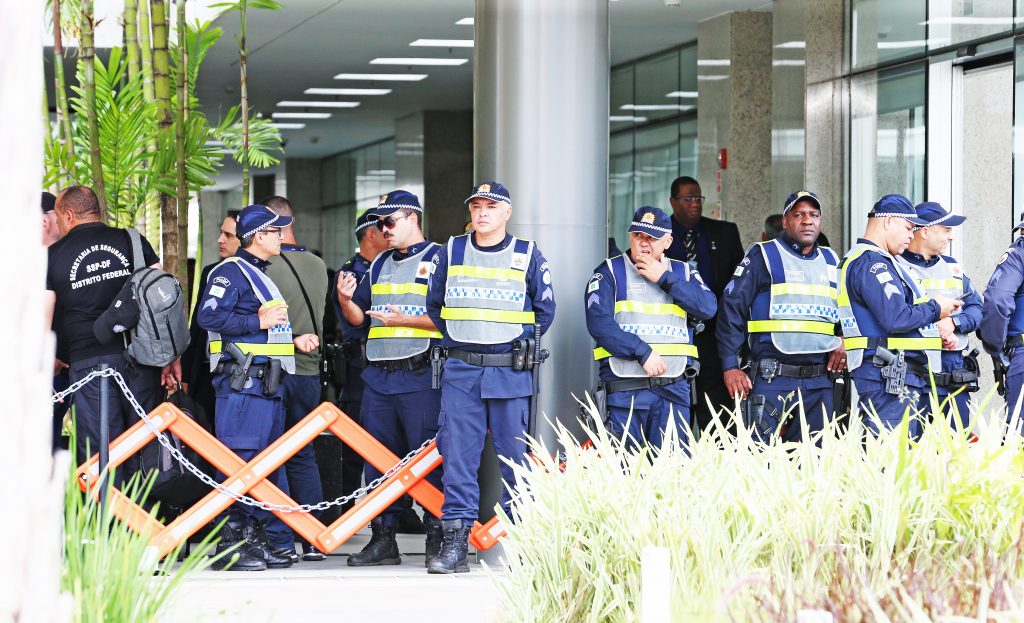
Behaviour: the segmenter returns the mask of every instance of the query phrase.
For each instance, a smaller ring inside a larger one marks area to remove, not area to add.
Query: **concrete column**
[[[805,84],[805,0],[775,0],[772,10],[772,189],[769,209],[771,214],[781,212],[786,197],[792,192],[804,188]]]
[[[738,225],[742,241],[746,243],[760,239],[764,217],[774,211],[771,204],[772,138],[772,15],[767,12],[733,12],[703,22],[698,25],[698,91],[699,95],[698,128],[698,171],[703,193],[708,197],[704,215],[734,222]],[[728,167],[724,171],[719,168],[718,155],[721,148],[728,149]]]
[[[418,195],[425,210],[425,231],[427,238],[443,244],[451,235],[463,233],[468,216],[463,203],[473,184],[473,111],[424,111],[400,118],[395,122],[396,160],[396,186]]]
[[[496,179],[510,188],[513,210],[510,231],[518,236],[535,240],[549,262],[558,307],[555,321],[544,342],[553,355],[543,367],[540,409],[548,418],[574,422],[579,408],[570,394],[591,388],[596,370],[591,352],[592,343],[583,321],[583,288],[592,271],[604,256],[607,237],[609,54],[608,3],[586,0],[477,0],[475,16],[474,98],[475,180]],[[554,432],[542,419],[537,427],[539,436],[550,444]]]

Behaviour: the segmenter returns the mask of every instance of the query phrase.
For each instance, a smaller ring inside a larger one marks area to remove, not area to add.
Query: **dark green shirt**
[[[282,248],[282,255],[271,259],[271,265],[264,271],[278,287],[288,306],[288,315],[292,325],[292,332],[295,337],[310,333],[316,333],[321,341],[321,350],[323,338],[323,323],[328,285],[327,269],[323,260],[303,248],[285,244]],[[296,375],[319,375],[320,350],[309,353],[302,353],[295,349]],[[316,318],[315,329],[310,311],[302,292],[303,287]],[[301,286],[289,266],[289,261],[301,280]]]

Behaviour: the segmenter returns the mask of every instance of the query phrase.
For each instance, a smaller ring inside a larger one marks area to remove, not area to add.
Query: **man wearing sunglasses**
[[[521,351],[525,340],[534,336],[536,324],[545,333],[554,319],[555,303],[548,264],[533,242],[516,238],[505,231],[512,209],[509,191],[496,181],[476,186],[466,202],[469,208],[473,232],[451,238],[443,250],[435,256],[427,304],[428,313],[444,337],[447,357],[441,382],[442,394],[438,446],[445,464],[442,522],[444,539],[441,551],[429,564],[428,572],[443,574],[467,572],[468,533],[478,515],[480,490],[477,475],[486,432],[490,431],[498,457],[519,463],[525,462],[527,450],[525,439],[530,420],[530,398],[533,393],[532,374],[512,352],[517,342]],[[513,482],[513,469],[503,461],[499,470],[506,485]],[[502,509],[510,511],[510,493],[503,486]]]
[[[238,251],[213,268],[196,314],[199,325],[208,331],[211,369],[216,397],[215,431],[218,439],[245,461],[249,461],[284,433],[285,421],[283,374],[295,373],[295,348],[308,353],[318,348],[318,337],[314,334],[293,337],[287,306],[277,286],[265,273],[271,258],[281,254],[282,228],[292,223],[292,218],[257,204],[243,208],[237,219]],[[234,570],[259,570],[290,567],[295,549],[292,531],[278,518],[268,511],[235,502],[227,511],[230,520],[222,533],[217,551],[223,551],[240,540],[239,530],[249,534],[265,532],[268,543],[248,543],[222,564]],[[268,478],[286,493],[289,489],[281,467]]]
[[[402,457],[437,435],[441,393],[433,387],[430,363],[430,350],[441,336],[426,311],[426,299],[432,262],[440,247],[424,238],[421,227],[423,211],[416,196],[403,190],[396,190],[381,197],[379,205],[371,210],[389,248],[377,256],[358,284],[353,274],[345,273],[338,281],[338,299],[344,319],[354,327],[369,327],[366,344],[367,365],[362,375],[364,383],[360,417],[365,430],[397,455]],[[398,565],[402,561],[395,536],[402,505],[397,501],[371,523],[371,539],[362,551],[348,557],[348,566]],[[426,562],[436,555],[441,545],[440,521],[427,512],[425,516],[426,536]],[[427,481],[440,489],[443,469],[438,467],[426,476]],[[364,477],[368,483],[382,474],[367,463]]]

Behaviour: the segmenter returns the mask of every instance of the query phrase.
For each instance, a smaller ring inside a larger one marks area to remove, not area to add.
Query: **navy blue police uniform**
[[[262,273],[270,263],[241,248],[234,257],[224,260],[212,270],[197,313],[198,324],[210,333],[211,369],[216,397],[215,429],[217,438],[245,461],[249,461],[284,433],[285,418],[283,382],[270,392],[260,378],[249,378],[241,389],[232,389],[230,373],[232,362],[221,357],[225,343],[236,343],[245,354],[254,354],[252,371],[268,367],[271,358],[285,360],[295,352],[290,340],[290,325],[261,330],[258,312],[265,303],[273,301],[281,302],[279,295],[267,285],[273,283]],[[293,532],[278,518],[268,511],[236,502],[229,510],[230,520],[247,527],[264,526],[269,544],[272,548],[294,550]],[[291,217],[278,215],[264,206],[248,206],[238,217],[239,238],[249,237],[270,227],[285,227],[292,221]],[[279,467],[267,479],[287,493],[288,487],[283,468]],[[288,336],[275,341],[271,334]]]
[[[877,413],[882,425],[890,429],[899,424],[908,409],[913,413],[918,407],[921,394],[926,391],[928,370],[940,371],[941,339],[935,326],[941,315],[941,307],[938,302],[925,296],[911,277],[888,252],[869,240],[860,238],[844,257],[840,271],[838,299],[848,367],[858,396],[860,414],[868,430],[877,430],[872,413]],[[923,225],[909,199],[899,195],[886,195],[875,204],[869,216],[873,218],[902,217],[917,226]],[[904,385],[889,392],[883,373],[884,362],[875,354],[880,346],[893,353],[903,351],[907,367]],[[920,432],[920,424],[916,419],[910,423],[910,434],[916,438]]]
[[[1005,377],[1005,397],[1008,409],[1008,420],[1012,421],[1013,416],[1020,411],[1018,404],[1024,384],[1024,237],[1018,237],[1002,255],[986,287],[982,312],[982,318],[978,332],[987,353],[1002,360],[1003,364],[1008,366]],[[1016,229],[1020,232],[1024,227],[1024,213]]]
[[[687,427],[691,424],[691,387],[685,375],[689,360],[698,358],[688,323],[689,316],[703,321],[714,316],[717,308],[716,296],[703,282],[699,274],[686,263],[662,256],[667,269],[656,283],[651,283],[637,271],[631,253],[610,257],[595,269],[584,293],[587,328],[596,343],[595,357],[599,362],[599,375],[606,394],[607,408],[606,427],[619,438],[628,433],[627,443],[645,443],[658,448],[671,424],[676,439],[685,445],[688,441]],[[671,220],[661,209],[645,206],[636,211],[627,231],[659,239],[671,233]],[[642,367],[655,351],[665,359],[667,371],[658,376],[648,376]]]
[[[480,493],[477,475],[486,434],[489,430],[498,456],[520,464],[527,460],[526,434],[530,423],[530,398],[534,392],[530,370],[513,370],[510,360],[514,341],[533,337],[535,322],[544,334],[554,320],[555,300],[547,262],[534,243],[508,234],[497,245],[480,248],[473,233],[453,237],[435,257],[426,310],[443,336],[442,343],[448,353],[441,380],[442,395],[438,443],[445,464],[442,517],[446,522],[457,520],[471,525],[478,515]],[[494,182],[478,185],[466,203],[478,197],[511,204],[509,194],[503,185]],[[502,461],[500,469],[504,483],[514,483],[513,469]],[[510,494],[503,486],[500,506],[507,513],[510,508]]]
[[[336,272],[330,298],[339,322],[346,370],[337,403],[340,409],[357,423],[361,424],[360,414],[364,383],[361,376],[365,367],[363,348],[369,329],[369,322],[359,326],[354,326],[345,319],[337,298],[337,281],[346,273],[352,274],[360,282],[370,267],[371,261],[357,253],[347,260]],[[359,488],[363,479],[364,461],[362,456],[346,444],[341,446],[341,489],[336,495],[346,495]],[[377,217],[368,212],[357,219],[355,229],[357,233],[363,229],[375,226]]]
[[[977,359],[967,357],[971,349],[968,336],[978,330],[982,317],[982,299],[956,259],[946,255],[940,255],[928,258],[907,249],[898,258],[926,295],[939,294],[952,298],[962,297],[963,307],[950,316],[958,342],[954,348],[948,349],[944,347],[941,356],[942,372],[931,376],[935,384],[936,396],[941,406],[952,395],[952,400],[947,403],[951,426],[956,416],[960,427],[965,428],[970,424],[970,393],[964,388],[972,379],[975,384],[978,377]],[[918,217],[932,225],[954,227],[963,223],[966,218],[945,211],[937,202],[925,202],[915,207]],[[925,411],[930,410],[930,391],[925,391],[918,407]]]
[[[384,327],[367,314],[358,330],[365,331],[367,359],[362,375],[363,386],[360,416],[363,428],[400,458],[437,435],[441,397],[440,390],[433,388],[429,353],[440,337],[440,332],[408,327]],[[394,249],[383,251],[374,260],[358,284],[351,300],[363,311],[385,311],[389,305],[397,305],[406,315],[426,315],[425,301],[432,260],[441,247],[429,240],[409,246],[404,253]],[[422,210],[416,195],[398,190],[382,197],[379,205],[371,210],[375,220],[401,210],[411,210],[422,216]],[[383,526],[396,528],[401,505],[397,499],[381,516]],[[378,343],[390,345],[381,347],[384,354],[392,347],[402,354],[400,358],[374,357],[373,351]],[[425,480],[441,489],[443,468],[439,467],[427,474]],[[367,483],[379,477],[382,473],[367,462],[364,472]],[[408,263],[408,270],[399,268]]]
[[[803,422],[808,435],[822,430],[834,413],[832,381],[829,376],[828,361],[832,351],[841,346],[835,330],[839,317],[837,294],[838,258],[831,249],[814,243],[808,253],[803,253],[803,247],[783,232],[778,238],[751,245],[725,290],[718,319],[718,345],[724,371],[740,369],[742,352],[747,349],[752,387],[750,400],[765,401],[755,422],[749,422],[758,436],[776,430],[784,441],[800,441],[804,436]],[[821,204],[816,195],[808,191],[796,191],[786,199],[783,215],[800,202],[811,202],[820,210]],[[799,414],[802,401],[803,420]]]

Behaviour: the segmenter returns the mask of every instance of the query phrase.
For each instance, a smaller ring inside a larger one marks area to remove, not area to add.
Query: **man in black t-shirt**
[[[63,237],[48,248],[47,290],[55,296],[55,315],[61,322],[59,332],[65,340],[72,384],[96,369],[105,366],[119,371],[142,407],[148,411],[154,408],[163,398],[161,383],[175,375],[180,378],[180,366],[177,362],[163,369],[129,364],[125,356],[127,332],[101,340],[94,331],[94,323],[111,305],[134,270],[131,241],[126,230],[109,227],[100,221],[99,203],[95,193],[87,187],[73,186],[62,191],[57,198],[56,207],[58,226]],[[99,383],[93,380],[75,394],[77,446],[77,458],[80,463],[97,450],[100,438]],[[115,384],[111,383],[109,391],[109,437],[112,441],[139,418]],[[124,463],[119,479],[126,478],[144,466],[151,467],[156,454],[154,443]],[[156,267],[159,261],[149,242],[142,238],[143,264]]]

